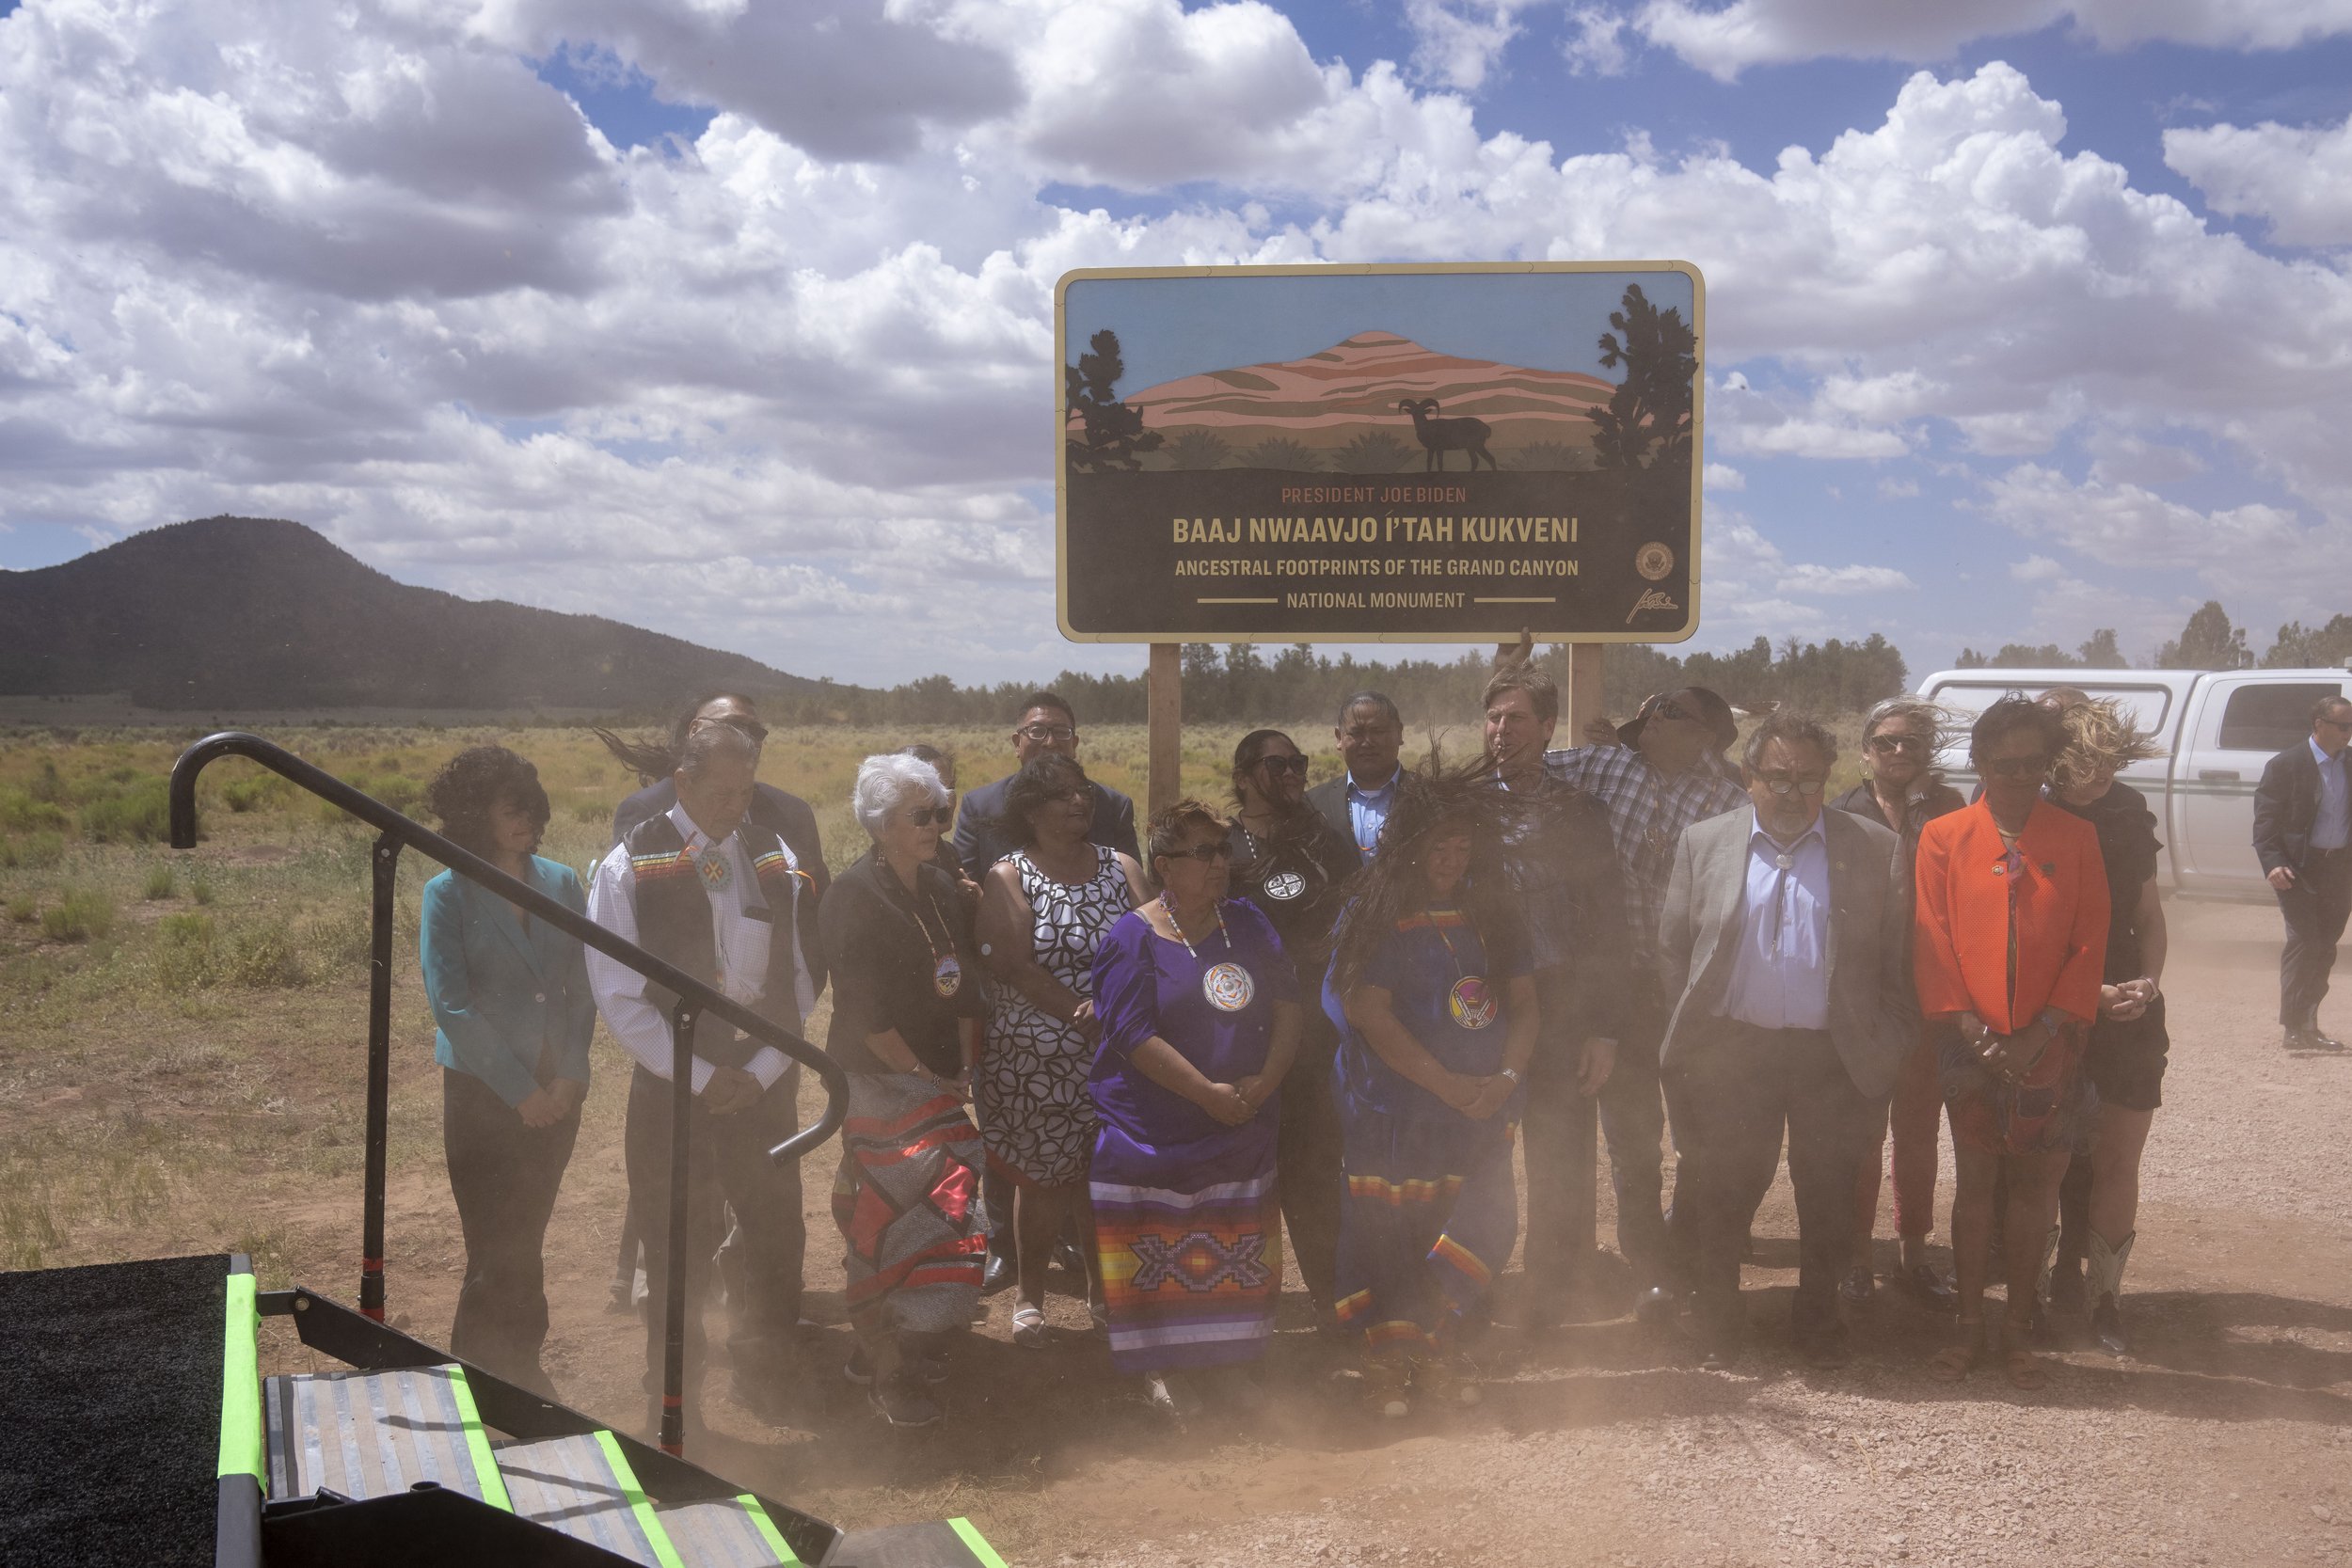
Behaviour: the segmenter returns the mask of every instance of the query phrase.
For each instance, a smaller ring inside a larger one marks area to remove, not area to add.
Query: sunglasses
[[[732,717],[724,719],[709,718],[696,719],[691,730],[697,731],[713,724],[723,724],[737,730],[757,744],[763,744],[769,734],[768,728],[755,720],[744,717]]]
[[[1651,718],[1663,721],[1704,722],[1699,717],[1684,709],[1670,700],[1661,700],[1652,711]]]
[[[1807,796],[1818,796],[1825,793],[1827,779],[1823,776],[1795,776],[1779,773],[1758,773],[1756,779],[1771,793],[1781,798],[1800,792]]]
[[[2335,720],[2322,716],[2315,721],[2318,725],[2331,730],[2352,732],[2352,720]]]
[[[1867,743],[1871,750],[1883,753],[1901,752],[1925,752],[1927,746],[1925,738],[1913,735],[1877,736],[1869,737]]]
[[[2047,753],[2036,753],[2019,757],[1989,759],[1983,764],[1983,769],[1989,775],[2002,778],[2039,777],[2046,773],[2051,766],[2052,759]]]
[[[1072,725],[1032,724],[1016,729],[1016,735],[1032,742],[1042,743],[1076,739],[1077,730]]]
[[[936,823],[944,827],[952,824],[955,809],[951,806],[911,807],[905,814],[906,819],[914,826],[923,827]]]
[[[1303,778],[1309,770],[1309,760],[1304,754],[1284,757],[1280,756],[1261,757],[1259,766],[1277,777],[1288,773]]]
[[[1210,864],[1221,860],[1231,861],[1232,854],[1232,845],[1222,840],[1168,851],[1168,859],[1190,859],[1204,864]]]

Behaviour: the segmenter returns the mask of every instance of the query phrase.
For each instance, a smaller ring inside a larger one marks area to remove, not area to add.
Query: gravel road
[[[1486,1403],[1451,1427],[1353,1425],[1347,1440],[1301,1447],[1261,1433],[1076,1465],[1041,1488],[1048,1517],[1025,1560],[1113,1568],[1340,1568],[1351,1564],[1841,1564],[1940,1562],[2307,1564],[2352,1560],[2352,1188],[2344,1161],[2352,1058],[2285,1056],[2274,1024],[2277,913],[2252,907],[2172,904],[2171,1065],[2147,1158],[2139,1237],[2128,1286],[2140,1355],[2128,1362],[2072,1352],[2041,1394],[2014,1394],[1989,1370],[1954,1389],[1931,1382],[1920,1364],[1940,1339],[1935,1321],[1884,1295],[1855,1316],[1856,1364],[1836,1373],[1805,1370],[1781,1349],[1795,1227],[1784,1177],[1757,1222],[1759,1263],[1746,1278],[1759,1345],[1728,1374],[1700,1373],[1669,1343],[1626,1323],[1592,1324],[1526,1344],[1505,1331]],[[1279,1364],[1269,1375],[1340,1399],[1345,1385]],[[2339,1033],[2352,1034],[2352,988],[2327,1010]],[[1311,1360],[1298,1334],[1277,1354]]]

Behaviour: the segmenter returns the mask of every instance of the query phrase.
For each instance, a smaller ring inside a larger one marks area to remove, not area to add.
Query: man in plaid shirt
[[[1647,1321],[1661,1321],[1674,1311],[1678,1270],[1661,1212],[1661,1137],[1666,1124],[1657,1055],[1668,1012],[1659,972],[1659,921],[1677,840],[1689,825],[1747,804],[1745,791],[1722,752],[1737,738],[1730,705],[1707,688],[1690,688],[1654,696],[1615,734],[1619,744],[1595,744],[1546,753],[1544,764],[1552,776],[1596,796],[1606,805],[1621,867],[1632,964],[1625,1026],[1613,1070],[1598,1098],[1598,1121],[1607,1137],[1618,1213],[1618,1244],[1641,1289],[1636,1311]]]

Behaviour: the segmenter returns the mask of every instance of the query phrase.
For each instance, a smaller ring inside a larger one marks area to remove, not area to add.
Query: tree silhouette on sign
[[[1133,471],[1141,467],[1139,454],[1159,448],[1166,438],[1158,432],[1145,432],[1142,411],[1125,405],[1114,388],[1125,371],[1116,333],[1104,328],[1089,339],[1090,352],[1080,356],[1075,365],[1064,367],[1067,411],[1082,422],[1082,435],[1067,442],[1071,467],[1089,471],[1114,469]]]
[[[1696,369],[1696,335],[1675,307],[1661,310],[1647,299],[1639,284],[1631,284],[1608,320],[1615,330],[1599,336],[1600,362],[1607,369],[1624,368],[1623,379],[1606,406],[1587,411],[1597,427],[1596,448],[1599,467],[1626,469],[1690,463],[1692,452],[1692,384]]]

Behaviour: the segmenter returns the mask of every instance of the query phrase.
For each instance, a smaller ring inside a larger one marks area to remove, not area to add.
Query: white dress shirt
[[[771,924],[745,912],[766,905],[749,856],[738,833],[714,845],[679,804],[666,814],[685,840],[688,857],[724,856],[731,871],[723,888],[698,878],[709,900],[719,990],[732,1000],[751,1006],[765,995],[771,947]],[[674,1045],[669,1012],[649,996],[646,977],[592,948],[585,954],[590,986],[606,1026],[626,1050],[657,1077],[669,1078]],[[597,924],[632,943],[640,941],[630,855],[625,843],[616,846],[597,866],[589,894],[588,915]],[[765,1089],[773,1086],[792,1066],[791,1059],[771,1046],[762,1046],[745,1065]],[[791,947],[796,1002],[803,1021],[814,1007],[815,989],[803,958],[796,917]],[[692,1058],[691,1092],[703,1093],[716,1067],[699,1053]],[[799,877],[785,878],[798,917]],[[797,865],[788,844],[784,850],[788,864]],[[713,1020],[703,1027],[733,1027]]]
[[[1819,1030],[1828,1026],[1827,946],[1831,899],[1830,872],[1823,826],[1820,816],[1793,844],[1783,845],[1754,820],[1754,808],[1740,938],[1724,1003],[1725,1016],[1761,1028]]]
[[[2329,756],[2312,737],[2306,740],[2318,766],[2318,797],[2309,843],[2312,849],[2340,849],[2345,847],[2352,837],[2352,816],[2348,816],[2345,763],[2341,756]]]
[[[1365,790],[1350,773],[1344,792],[1352,830],[1359,850],[1367,862],[1376,854],[1379,834],[1394,803],[1396,788],[1401,779],[1401,766],[1393,769],[1388,781],[1376,789]]]

